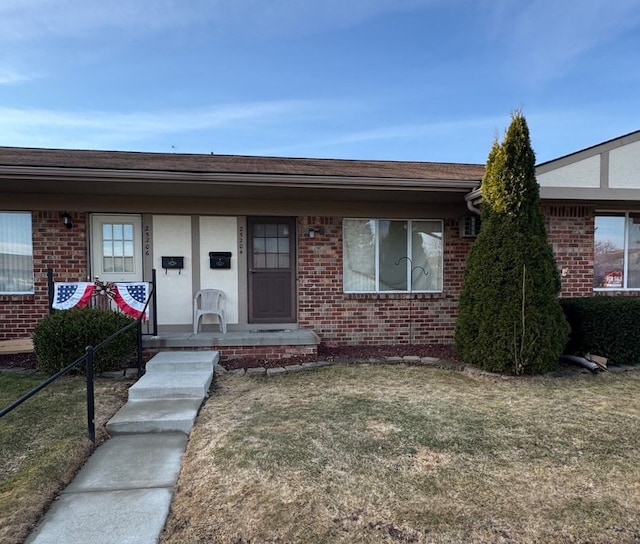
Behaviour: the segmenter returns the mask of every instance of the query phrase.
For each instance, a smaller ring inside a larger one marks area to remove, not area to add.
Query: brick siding
[[[342,218],[328,217],[300,217],[299,221],[298,260],[298,314],[300,327],[313,329],[327,346],[406,344],[452,343],[457,313],[457,302],[463,282],[464,264],[472,243],[472,239],[460,238],[458,220],[448,220],[444,221],[444,289],[442,293],[424,294],[343,294],[342,241]],[[305,236],[310,227],[320,227],[321,232],[311,239]]]
[[[593,249],[595,208],[591,206],[559,205],[547,205],[543,207],[548,238],[552,245],[557,265],[562,275],[562,282],[561,297],[593,296],[593,277],[594,255]]]
[[[36,324],[48,314],[47,268],[54,269],[55,281],[86,281],[88,273],[86,227],[86,213],[71,213],[74,225],[71,231],[62,224],[59,211],[32,212],[34,272],[35,282],[33,295],[0,295],[0,340],[12,339],[30,336]]]
[[[342,278],[342,217],[299,217],[298,223],[298,322],[300,327],[314,330],[326,346],[452,343],[454,334],[458,300],[463,281],[465,262],[474,239],[460,237],[458,221],[450,218],[444,221],[444,288],[442,293],[424,294],[344,294]],[[53,268],[56,281],[86,281],[88,276],[87,215],[83,213],[72,213],[74,227],[70,231],[62,225],[59,212],[33,212],[35,295],[0,295],[0,340],[30,336],[35,326],[48,312],[46,269]],[[561,297],[592,296],[593,266],[594,207],[579,205],[544,205],[547,230],[559,270],[564,271]],[[285,346],[277,350],[239,347],[224,354],[228,358],[248,356],[272,358],[311,354]],[[306,236],[310,227],[321,227],[313,239]],[[634,296],[638,293],[622,293]]]

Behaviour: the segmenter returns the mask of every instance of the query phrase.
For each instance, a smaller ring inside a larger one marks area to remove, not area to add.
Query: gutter
[[[478,206],[482,202],[482,197],[481,188],[477,187],[465,196],[467,207],[471,212],[475,214],[480,215],[480,210]]]
[[[388,178],[271,174],[206,173],[173,171],[88,169],[82,168],[9,166],[0,166],[0,178],[58,181],[94,181],[101,180],[115,182],[144,183],[176,183],[236,185],[312,188],[333,188],[350,189],[354,188],[396,190],[449,191],[464,192],[477,185],[478,180],[437,180],[406,178]]]

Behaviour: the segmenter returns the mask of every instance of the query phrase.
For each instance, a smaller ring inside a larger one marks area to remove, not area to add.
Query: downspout
[[[465,200],[466,200],[467,208],[473,213],[480,216],[480,209],[472,203],[475,200],[481,200],[482,196],[480,187],[478,187],[470,192],[470,193],[466,195]]]

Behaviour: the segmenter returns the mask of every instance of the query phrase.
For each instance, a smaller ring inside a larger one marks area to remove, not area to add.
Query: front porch
[[[314,331],[303,329],[279,329],[275,330],[255,330],[219,332],[200,332],[196,334],[176,332],[162,333],[156,336],[143,336],[143,349],[148,355],[168,350],[217,350],[220,354],[220,359],[222,363],[234,360],[245,359],[277,360],[281,359],[300,358],[312,360],[317,357],[320,338]]]

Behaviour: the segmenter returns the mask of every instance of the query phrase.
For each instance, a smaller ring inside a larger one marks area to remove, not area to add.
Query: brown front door
[[[249,276],[248,280],[249,296],[249,323],[287,323],[296,321],[295,278],[295,218],[266,218],[256,217],[248,219],[249,243]]]

